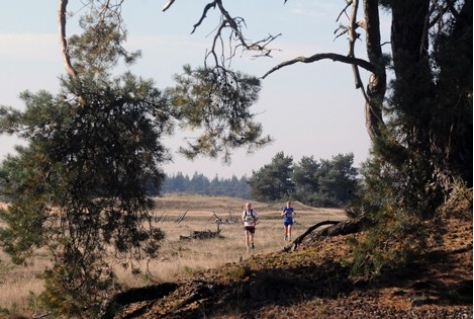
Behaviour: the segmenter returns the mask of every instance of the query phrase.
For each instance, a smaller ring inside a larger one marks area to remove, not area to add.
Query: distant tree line
[[[161,190],[161,194],[172,193],[189,193],[210,196],[228,196],[237,197],[245,199],[250,199],[250,187],[246,176],[238,178],[235,175],[230,178],[221,178],[216,175],[212,180],[210,180],[202,174],[195,172],[191,179],[188,175],[178,172],[177,174],[167,175],[162,185]],[[159,195],[160,193],[156,188],[150,188],[148,192],[152,195]]]
[[[161,194],[172,193],[189,193],[213,196],[229,196],[262,201],[274,201],[291,199],[300,201],[308,205],[323,207],[341,207],[349,203],[357,193],[357,169],[353,167],[354,157],[352,153],[344,155],[340,154],[329,160],[316,161],[313,157],[303,157],[296,165],[291,156],[285,156],[283,152],[279,152],[274,157],[271,163],[265,165],[257,171],[253,171],[250,179],[245,176],[239,178],[235,176],[231,178],[220,178],[216,176],[211,180],[202,174],[195,172],[192,178],[180,172],[174,175],[166,176],[161,189]],[[150,187],[149,195],[159,195],[159,191]]]

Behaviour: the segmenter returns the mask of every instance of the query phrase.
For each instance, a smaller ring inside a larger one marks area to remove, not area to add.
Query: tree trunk
[[[59,26],[59,36],[60,40],[61,52],[66,72],[68,74],[73,78],[76,78],[77,75],[70,61],[70,57],[68,51],[67,45],[66,30],[66,15],[68,0],[59,0],[58,18]]]
[[[366,127],[369,135],[372,141],[381,135],[381,130],[385,125],[382,116],[382,105],[386,91],[386,74],[381,47],[380,26],[378,0],[364,0],[364,14],[366,18],[366,47],[369,60],[375,68],[375,72],[370,75],[369,81],[367,87],[367,99],[365,106],[365,111]]]

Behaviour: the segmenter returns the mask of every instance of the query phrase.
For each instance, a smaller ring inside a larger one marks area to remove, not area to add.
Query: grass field
[[[221,197],[209,197],[189,195],[172,195],[155,199],[156,205],[154,212],[156,226],[163,230],[166,236],[162,242],[158,259],[133,266],[138,271],[130,272],[131,268],[125,269],[118,262],[114,267],[121,283],[125,288],[141,286],[154,282],[174,281],[190,277],[198,270],[214,268],[226,263],[248,258],[253,254],[260,254],[282,249],[286,243],[283,239],[283,228],[280,212],[285,203],[269,203],[252,202],[254,209],[260,217],[255,236],[255,249],[248,252],[245,245],[243,228],[240,218],[245,202],[239,198]],[[0,252],[0,309],[8,309],[10,313],[35,312],[35,298],[43,289],[43,282],[38,276],[51,264],[45,251],[36,252],[35,258],[20,266],[13,265],[6,254]],[[322,220],[343,220],[345,216],[342,210],[309,207],[294,201],[293,206],[296,212],[293,239],[301,234],[310,226]],[[220,235],[218,238],[205,239],[181,240],[179,236],[188,236],[194,231],[217,231],[216,216],[222,220]]]

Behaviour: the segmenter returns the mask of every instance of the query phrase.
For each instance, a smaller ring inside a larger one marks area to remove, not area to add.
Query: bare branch
[[[342,14],[346,14],[347,17],[347,15],[346,11],[348,7],[352,4],[352,1],[349,1],[344,8],[345,9],[342,9],[338,16],[337,15],[336,22],[339,21],[339,20],[342,15]]]
[[[348,29],[349,41],[349,51],[348,56],[355,57],[355,42],[359,35],[356,33],[357,23],[357,13],[359,1],[357,0],[352,0],[352,12],[350,18],[350,24]],[[363,90],[362,82],[358,68],[356,64],[352,64],[353,73],[355,78],[356,88],[360,88]],[[364,97],[366,97],[365,91],[363,91]]]
[[[203,12],[203,13],[199,21],[193,26],[193,31],[190,33],[192,34],[194,33],[197,27],[201,25],[202,22],[206,17],[207,12],[212,8],[215,8],[217,3],[217,0],[216,0],[212,2],[207,4],[204,9]]]
[[[110,0],[107,0],[105,4],[103,5],[101,10],[100,11],[99,16],[101,24],[104,20],[105,22],[105,15],[107,11],[110,7]]]
[[[374,72],[374,68],[372,64],[367,61],[360,59],[346,56],[334,53],[319,53],[309,57],[303,57],[301,56],[291,60],[281,63],[270,70],[261,78],[264,79],[269,75],[274,72],[282,68],[299,62],[304,63],[311,63],[322,60],[326,59],[330,59],[336,62],[340,62],[348,64],[355,64],[365,69],[370,72]]]
[[[97,16],[98,18],[95,23],[95,28],[98,30],[107,23],[107,20],[115,20],[120,28],[122,23],[121,12],[122,6],[125,0],[115,0],[114,4],[111,3],[111,0],[104,0],[102,1],[96,1],[98,2],[97,6],[93,1],[90,5],[90,10],[93,16]]]
[[[265,47],[280,35],[274,36],[270,36],[262,40],[257,41],[252,43],[249,43],[248,44],[241,31],[241,25],[246,23],[243,18],[239,17],[232,18],[227,11],[223,6],[221,1],[217,1],[218,8],[219,8],[222,14],[225,18],[224,23],[228,23],[228,24],[233,31],[235,35],[239,41],[241,46],[246,50],[259,51],[263,52],[262,55],[269,55],[272,50]],[[260,45],[260,43],[264,43],[264,45]]]
[[[245,20],[241,17],[232,17],[223,5],[222,0],[214,0],[206,5],[198,22],[193,27],[191,34],[193,34],[207,16],[207,14],[211,8],[218,8],[221,14],[221,20],[218,27],[216,29],[212,44],[212,48],[205,55],[206,59],[211,57],[216,66],[220,66],[229,67],[230,62],[239,48],[243,51],[255,51],[260,53],[253,57],[264,56],[270,56],[272,49],[267,48],[271,42],[281,35],[281,34],[274,36],[270,35],[257,41],[252,42],[245,38],[242,31],[243,27],[246,27]],[[230,33],[227,40],[224,42],[223,34],[225,29],[229,29]],[[229,52],[226,51],[226,42],[229,46]],[[216,46],[219,41],[220,47]],[[222,50],[219,53],[218,49]],[[229,65],[224,65],[229,62]]]
[[[171,6],[174,2],[176,0],[169,0],[164,6],[162,9],[162,12],[164,12],[171,7]]]

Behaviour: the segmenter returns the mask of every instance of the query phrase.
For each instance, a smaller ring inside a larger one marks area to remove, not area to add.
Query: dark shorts
[[[253,226],[246,226],[245,225],[244,230],[250,232],[248,233],[254,234],[255,232],[255,227]]]
[[[293,221],[284,221],[284,223],[283,223],[285,227],[290,226],[288,225],[293,225]]]

